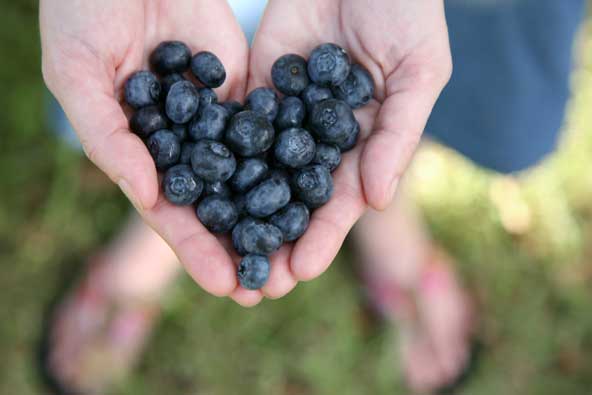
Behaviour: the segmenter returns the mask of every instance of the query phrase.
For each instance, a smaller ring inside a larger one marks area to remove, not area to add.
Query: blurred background
[[[459,394],[587,394],[592,386],[592,142],[592,23],[585,23],[576,47],[577,66],[572,79],[573,93],[559,151],[535,169],[516,177],[500,176],[479,169],[452,152],[426,143],[418,154],[411,172],[411,185],[436,239],[457,259],[462,278],[476,300],[480,314],[477,342],[482,346],[478,361]],[[0,394],[46,394],[37,370],[38,347],[46,309],[61,287],[78,270],[76,262],[109,238],[125,220],[131,208],[117,188],[78,152],[48,132],[47,95],[41,76],[36,2],[31,0],[0,1],[0,80],[4,88],[0,100],[0,352]],[[114,394],[231,394],[240,390],[242,394],[402,394],[402,380],[396,369],[399,363],[393,349],[398,335],[367,314],[351,271],[346,248],[324,276],[299,286],[289,296],[277,301],[264,301],[258,308],[246,310],[227,300],[209,297],[184,276],[164,302],[164,315],[138,368]]]

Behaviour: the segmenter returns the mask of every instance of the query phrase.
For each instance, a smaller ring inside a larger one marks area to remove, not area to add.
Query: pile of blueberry
[[[234,247],[242,257],[238,270],[239,283],[246,289],[259,289],[267,282],[270,269],[269,256],[285,242],[293,242],[307,230],[311,211],[327,203],[333,192],[332,172],[340,165],[342,152],[355,147],[360,129],[352,110],[368,103],[374,94],[374,83],[368,71],[356,64],[351,64],[347,52],[333,43],[321,44],[311,52],[308,61],[299,55],[288,54],[281,57],[272,65],[271,76],[276,89],[283,94],[282,100],[271,88],[261,87],[249,92],[244,105],[233,101],[219,103],[213,89],[221,86],[226,78],[225,67],[212,52],[200,52],[192,56],[190,49],[183,42],[169,41],[160,44],[150,56],[150,64],[155,74],[149,71],[138,71],[129,78],[125,86],[125,100],[135,111],[130,121],[131,130],[143,139],[159,171],[163,173],[162,186],[166,198],[174,205],[195,205],[197,216],[205,227],[217,234],[231,233]]]

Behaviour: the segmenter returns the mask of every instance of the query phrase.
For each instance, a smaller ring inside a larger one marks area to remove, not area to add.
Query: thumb
[[[152,158],[140,138],[129,131],[128,121],[120,104],[115,97],[113,81],[106,69],[96,65],[101,63],[92,55],[84,53],[75,57],[49,57],[44,52],[43,71],[45,82],[63,108],[78,136],[89,159],[94,163],[116,183],[139,211],[153,207],[158,198],[158,183],[156,171]],[[112,69],[111,74],[116,73]]]
[[[362,154],[360,168],[366,200],[374,209],[383,210],[390,204],[396,190],[399,180],[406,169],[416,149],[432,109],[439,94],[449,78],[451,66],[436,72],[419,67],[405,67],[401,65],[398,73],[393,73],[386,82],[386,97],[378,113],[373,132],[368,139]]]

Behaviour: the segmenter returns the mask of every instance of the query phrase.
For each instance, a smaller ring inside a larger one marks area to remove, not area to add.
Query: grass
[[[482,171],[446,149],[427,145],[418,155],[410,183],[436,239],[457,259],[464,280],[476,298],[481,316],[478,337],[483,346],[481,362],[459,394],[487,395],[587,393],[592,385],[592,317],[589,306],[592,299],[592,180],[589,169],[592,165],[592,25],[587,24],[579,48],[578,69],[573,78],[574,93],[565,127],[565,137],[557,154],[537,168],[519,177],[503,177]],[[396,355],[393,351],[397,336],[387,327],[368,320],[361,306],[358,287],[348,270],[347,258],[342,255],[325,275],[315,281],[301,285],[290,295],[278,301],[266,301],[258,308],[246,311],[230,302],[210,297],[184,277],[164,302],[164,316],[138,369],[114,394],[228,394],[240,392],[244,394],[374,394],[403,393]],[[127,216],[130,208],[117,189],[83,158],[54,139],[47,130],[44,113],[47,94],[41,81],[36,2],[29,0],[1,3],[0,53],[7,54],[0,64],[0,80],[5,88],[0,98],[0,262],[2,273],[0,277],[0,394],[34,395],[46,393],[36,372],[35,353],[42,326],[43,312],[64,278],[71,276],[75,262],[113,235]]]

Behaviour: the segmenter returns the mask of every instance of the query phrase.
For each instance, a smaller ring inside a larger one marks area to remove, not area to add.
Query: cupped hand
[[[345,154],[340,168],[334,173],[334,195],[327,205],[314,212],[308,231],[295,244],[285,246],[272,256],[272,269],[269,281],[261,291],[236,290],[232,297],[244,304],[254,303],[264,296],[276,298],[288,293],[300,280],[310,280],[321,274],[333,260],[351,227],[369,205],[376,209],[384,209],[392,199],[398,182],[414,152],[436,99],[449,78],[451,71],[451,60],[442,0],[328,0],[324,1],[308,0],[293,1],[283,0],[270,0],[255,39],[250,55],[248,91],[259,86],[272,86],[270,72],[273,62],[283,54],[294,53],[307,57],[311,50],[320,43],[334,42],[347,50],[354,61],[363,65],[371,72],[376,84],[375,97],[367,106],[354,112],[361,125],[361,137],[355,149]]]
[[[128,76],[136,70],[148,68],[148,54],[161,42],[167,40],[179,40],[188,44],[192,51],[209,50],[216,54],[226,67],[227,81],[216,91],[221,101],[229,99],[242,100],[247,77],[248,49],[245,37],[226,2],[206,0],[106,0],[99,1],[42,0],[40,4],[40,19],[43,55],[43,72],[46,83],[61,104],[78,134],[87,156],[122,189],[143,217],[171,246],[188,272],[206,291],[219,296],[230,295],[237,287],[235,263],[221,241],[207,231],[199,222],[192,208],[171,206],[159,193],[159,185],[153,160],[140,138],[130,132],[126,115],[121,105],[122,87]]]

